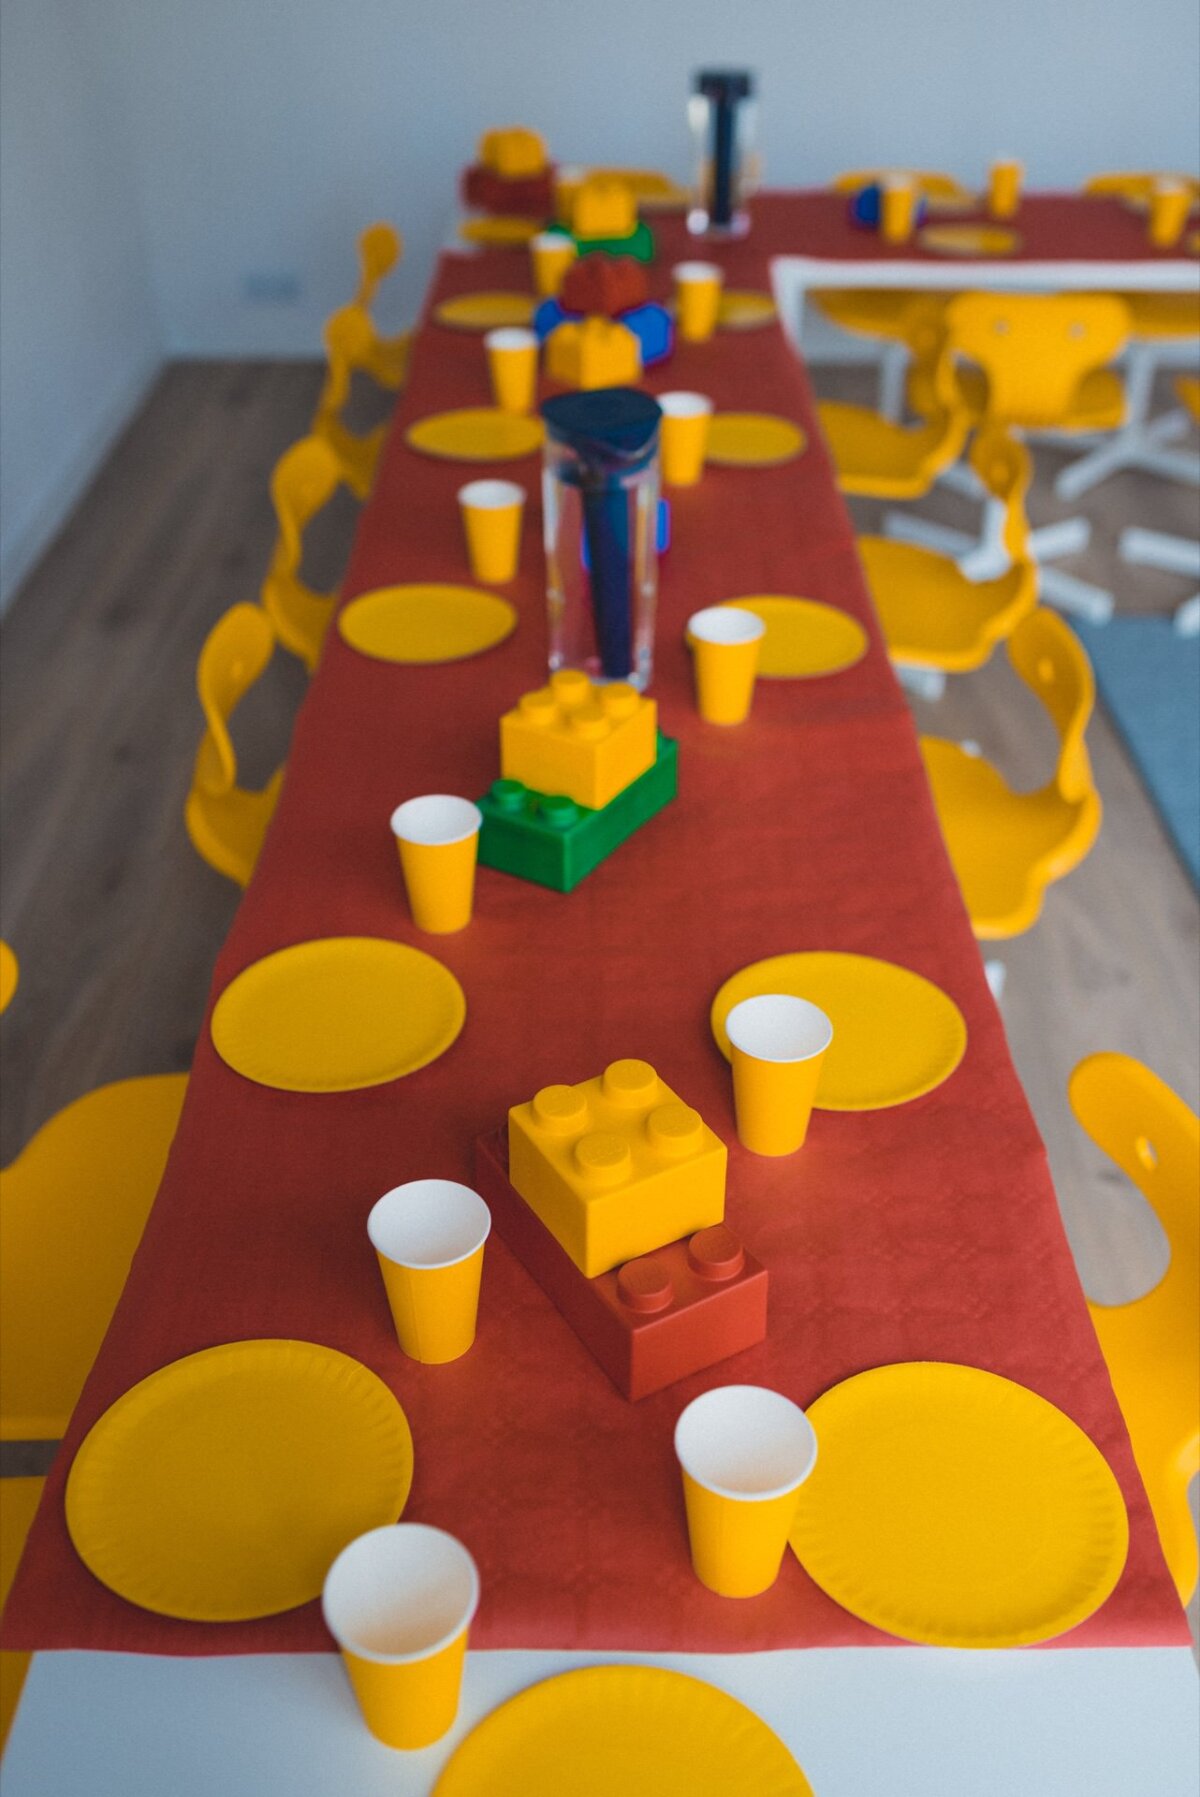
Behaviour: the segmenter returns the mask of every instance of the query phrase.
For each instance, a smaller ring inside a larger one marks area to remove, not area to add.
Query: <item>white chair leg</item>
[[[902,420],[904,413],[905,391],[910,355],[907,345],[901,342],[884,342],[880,354],[879,411],[887,421],[897,423]]]
[[[984,498],[986,490],[978,477],[968,463],[959,461],[944,469],[938,477],[937,484],[971,499],[980,500]]]
[[[985,976],[994,1001],[999,1005],[1001,1001],[1006,982],[1007,969],[1004,963],[997,960],[989,960],[984,963]]]
[[[884,533],[889,539],[910,543],[956,557],[976,547],[976,539],[967,533],[936,524],[914,513],[888,512],[884,519]]]
[[[1162,453],[1164,446],[1187,434],[1189,423],[1186,413],[1179,409],[1147,424],[1129,425],[1112,434],[1090,453],[1082,456],[1060,472],[1055,482],[1055,493],[1058,498],[1071,502],[1113,474],[1125,468],[1136,468],[1188,482],[1200,479],[1200,458],[1194,454]]]
[[[946,684],[946,675],[942,670],[916,664],[895,662],[894,669],[902,688],[916,697],[935,702],[943,697]]]
[[[1191,636],[1200,635],[1200,591],[1178,606],[1173,616],[1173,623],[1175,631],[1182,636]]]
[[[1039,597],[1062,611],[1076,615],[1093,624],[1102,625],[1109,622],[1114,612],[1113,594],[1055,568],[1039,567]]]
[[[1042,527],[1031,532],[1029,542],[1030,552],[1039,563],[1080,552],[1087,547],[1091,536],[1091,526],[1088,519],[1080,517],[1061,521]]]
[[[1131,526],[1122,532],[1118,544],[1118,551],[1122,559],[1132,563],[1191,578],[1200,577],[1200,542]]]

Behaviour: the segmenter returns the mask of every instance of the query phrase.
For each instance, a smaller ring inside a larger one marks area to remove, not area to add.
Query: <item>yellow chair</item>
[[[267,667],[275,646],[270,619],[259,606],[239,603],[226,612],[213,628],[201,650],[197,670],[197,689],[207,725],[195,759],[191,788],[185,803],[185,823],[192,843],[205,861],[243,887],[250,882],[266,830],[274,811],[283,777],[281,767],[260,792],[237,785],[237,760],[227,724],[238,703]]]
[[[1183,183],[1192,193],[1194,199],[1200,200],[1200,180],[1193,176],[1166,172],[1139,172],[1106,173],[1091,178],[1083,185],[1083,194],[1094,197],[1110,197],[1120,199],[1135,206],[1148,206],[1151,195],[1159,181],[1166,179]]]
[[[1166,1084],[1140,1062],[1118,1053],[1098,1053],[1082,1061],[1071,1075],[1068,1091],[1072,1109],[1085,1132],[1143,1193],[1166,1233],[1171,1255],[1166,1272],[1153,1288],[1136,1299],[1117,1305],[1088,1304],[1152,1509],[1164,1555],[1182,1603],[1187,1604],[1198,1583],[1198,1548],[1188,1501],[1189,1482],[1200,1470],[1200,1119]]]
[[[3,1607],[12,1584],[45,1482],[43,1477],[0,1478],[0,1612]],[[18,1703],[31,1657],[30,1653],[5,1650],[0,1652],[0,1752],[4,1747]]]
[[[16,991],[19,981],[19,967],[17,959],[7,942],[0,940],[0,1015],[6,1010]]]
[[[866,407],[828,401],[817,406],[820,420],[832,457],[839,487],[847,494],[887,499],[912,499],[926,494],[939,474],[959,457],[969,430],[968,418],[958,403],[950,339],[944,330],[942,305],[922,298],[909,303],[906,315],[906,340],[914,352],[930,363],[934,402],[928,417],[914,428],[898,425]]]
[[[1067,874],[1084,859],[1097,837],[1102,810],[1083,737],[1095,701],[1091,665],[1075,633],[1053,613],[1039,607],[1018,624],[1007,643],[1009,659],[1016,673],[1046,707],[1060,741],[1054,776],[1036,792],[1016,793],[988,761],[958,744],[940,738],[922,738],[920,745],[945,841],[976,936],[984,940],[1008,938],[1028,930],[1040,915],[1046,886]]]
[[[369,315],[363,307],[353,304],[334,313],[325,323],[323,335],[327,356],[327,374],[312,422],[312,434],[327,443],[337,459],[342,478],[360,501],[369,497],[387,428],[384,424],[364,436],[352,432],[342,421],[341,413],[349,399],[354,371],[367,370],[373,346],[377,341]]]
[[[977,197],[953,177],[942,172],[897,169],[893,167],[844,172],[836,176],[830,185],[834,192],[852,192],[890,175],[905,174],[909,175],[922,195],[926,198],[965,206],[973,205]]]
[[[342,466],[326,439],[310,435],[296,442],[283,454],[271,477],[271,495],[280,529],[272,561],[261,591],[261,601],[281,644],[304,661],[310,672],[316,668],[337,595],[318,593],[301,580],[299,572],[303,555],[303,533],[310,520],[329,501],[343,477]]]
[[[986,492],[1005,508],[1004,542],[1011,566],[991,581],[971,582],[952,559],[922,547],[879,536],[860,536],[858,548],[892,661],[902,667],[960,674],[982,666],[1000,641],[1004,640],[1037,604],[1037,566],[1028,553],[1029,530],[1024,506],[1033,473],[1030,455],[1019,441],[998,428],[979,433],[972,446],[970,463]],[[938,696],[939,685],[920,684],[923,696]]]
[[[171,1074],[125,1080],[103,1086],[71,1103],[44,1124],[0,1179],[0,1440],[56,1439],[62,1436],[114,1311],[164,1171],[186,1089],[186,1075]]]
[[[403,240],[394,227],[381,220],[367,228],[359,238],[360,282],[353,304],[368,312],[382,280],[398,264],[403,252]],[[399,389],[406,377],[413,332],[405,331],[387,339],[379,337],[371,323],[372,338],[365,370],[378,384],[390,390]]]

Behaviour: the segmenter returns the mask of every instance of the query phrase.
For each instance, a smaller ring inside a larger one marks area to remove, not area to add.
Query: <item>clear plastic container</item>
[[[691,234],[712,237],[742,236],[750,229],[746,202],[754,186],[758,163],[753,146],[758,114],[753,95],[753,78],[747,71],[711,70],[697,74],[688,107],[695,159],[694,197],[687,224]]]
[[[546,431],[543,480],[550,670],[575,667],[596,680],[622,680],[644,691],[651,680],[657,588],[658,444],[660,409],[651,396],[633,389],[614,388],[560,395],[543,406]]]

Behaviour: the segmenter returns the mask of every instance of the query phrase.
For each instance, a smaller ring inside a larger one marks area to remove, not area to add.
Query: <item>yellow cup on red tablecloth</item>
[[[712,401],[702,394],[682,390],[656,395],[662,414],[660,433],[660,468],[664,486],[683,487],[698,484],[703,472],[713,409]]]
[[[516,483],[492,478],[468,483],[457,491],[471,568],[475,578],[488,584],[506,584],[515,578],[519,560],[525,489]]]
[[[568,268],[577,257],[577,249],[572,238],[560,232],[542,232],[533,237],[529,243],[535,292],[542,298],[552,298],[557,296]]]
[[[713,606],[691,615],[686,628],[687,643],[692,650],[697,706],[706,722],[723,725],[739,725],[749,716],[761,647],[766,628],[764,621],[754,613],[734,607]]]
[[[768,1590],[778,1576],[801,1488],[816,1463],[817,1440],[805,1413],[782,1394],[760,1386],[718,1386],[696,1399],[680,1414],[675,1431],[675,1452],[681,1466],[693,1569],[703,1584],[724,1597],[752,1597]]]
[[[684,341],[696,343],[708,340],[714,333],[717,324],[724,273],[718,265],[700,261],[686,261],[675,266],[673,270],[676,320],[679,335]]]
[[[323,1616],[341,1651],[343,1662],[368,1730],[388,1747],[412,1751],[426,1747],[445,1735],[456,1719],[468,1633],[479,1599],[480,1585],[477,1567],[465,1547],[446,1532],[423,1524],[399,1523],[375,1529],[349,1543],[330,1567],[323,1590]]]
[[[526,414],[531,410],[536,396],[539,342],[535,332],[524,327],[501,327],[485,333],[484,342],[494,400],[500,410],[512,414]]]
[[[471,918],[478,839],[483,815],[472,802],[452,795],[434,794],[411,799],[396,808],[391,819],[414,923],[428,933],[449,934],[465,928]]]
[[[1177,242],[1182,232],[1192,205],[1193,195],[1188,184],[1180,180],[1162,179],[1156,182],[1149,195],[1148,232],[1150,241],[1156,248],[1169,248]]]
[[[988,209],[991,216],[998,219],[1010,219],[1018,211],[1024,169],[1020,161],[1009,157],[994,161],[989,172]]]
[[[424,1364],[439,1365],[460,1358],[474,1343],[484,1249],[491,1225],[490,1211],[481,1197],[465,1185],[442,1179],[421,1179],[396,1187],[377,1201],[368,1217],[368,1234],[376,1252],[400,1346],[407,1355]]]
[[[880,181],[879,221],[881,234],[886,242],[896,244],[908,241],[915,225],[919,196],[918,184],[909,174],[898,173],[886,175]]]
[[[779,993],[751,997],[732,1007],[724,1023],[731,1047],[737,1133],[744,1147],[764,1156],[783,1156],[797,1151],[805,1140],[818,1087],[823,1060],[833,1037],[833,1026],[824,1012],[803,998]]]

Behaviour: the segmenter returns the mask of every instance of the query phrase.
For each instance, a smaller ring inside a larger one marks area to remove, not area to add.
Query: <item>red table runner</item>
[[[1060,1406],[1094,1438],[1121,1481],[1132,1519],[1129,1561],[1115,1593],[1067,1644],[1176,1643],[1188,1640],[1061,1227],[1042,1146],[1021,1092],[936,824],[909,714],[884,656],[802,368],[775,327],[682,347],[646,384],[706,390],[720,406],[784,412],[814,434],[806,456],[773,470],[711,470],[698,488],[673,494],[673,545],[662,566],[655,686],[664,729],[679,740],[680,798],[566,897],[481,869],[473,925],[455,938],[421,938],[407,915],[387,817],[398,800],[429,789],[479,794],[497,774],[497,715],[546,674],[538,461],[506,466],[531,494],[519,576],[509,591],[522,620],[507,644],[462,664],[410,669],[364,659],[332,633],[296,725],[282,799],[257,872],[215,968],[214,995],[250,962],[284,945],[323,934],[371,933],[417,943],[453,969],[469,1001],[465,1031],[441,1060],[390,1086],[331,1096],[292,1095],[253,1085],[225,1067],[202,1031],[178,1137],[121,1304],[60,1453],[9,1604],[9,1645],[197,1654],[330,1648],[316,1604],[251,1624],[188,1624],[142,1612],[101,1586],[75,1556],[62,1516],[64,1477],[83,1435],[110,1403],[149,1371],[210,1344],[252,1336],[302,1336],[357,1355],[396,1391],[413,1425],[417,1468],[406,1516],[450,1528],[478,1558],[484,1587],[474,1646],[703,1651],[890,1642],[824,1597],[790,1555],[771,1593],[741,1604],[712,1596],[692,1576],[671,1431],[696,1392],[729,1380],[772,1385],[804,1405],[833,1383],[877,1363],[926,1358],[965,1361],[1017,1378]],[[478,1343],[460,1363],[422,1368],[400,1355],[364,1227],[373,1200],[394,1183],[427,1174],[471,1180],[473,1140],[544,1083],[585,1079],[619,1056],[646,1057],[730,1144],[728,1219],[771,1273],[769,1335],[762,1345],[634,1406],[625,1402],[498,1239],[488,1244]],[[779,1162],[753,1157],[735,1142],[729,1073],[708,1032],[709,1001],[728,973],[765,955],[811,947],[859,951],[900,961],[936,981],[962,1006],[971,1034],[963,1065],[937,1092],[895,1110],[816,1116],[804,1152]],[[488,397],[482,341],[425,319],[416,342],[411,376],[352,555],[344,596],[394,581],[467,577],[454,494],[470,468],[410,453],[401,432],[416,417]],[[868,625],[872,651],[858,666],[827,680],[761,682],[750,723],[730,732],[703,726],[694,711],[682,623],[700,605],[754,591],[797,593],[838,604]],[[750,239],[716,252],[732,285],[762,287],[787,231],[788,202],[763,200]],[[528,285],[524,253],[443,257],[433,295]],[[687,245],[680,221],[659,222],[658,291]]]

